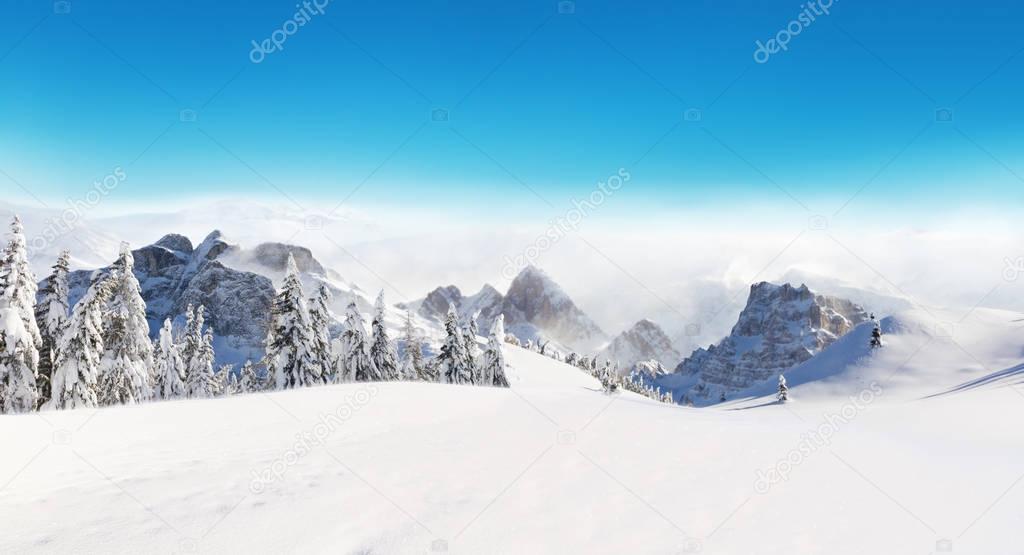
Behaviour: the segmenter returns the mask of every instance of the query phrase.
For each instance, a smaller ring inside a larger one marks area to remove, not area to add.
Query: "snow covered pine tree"
[[[481,385],[490,385],[498,387],[510,387],[505,372],[505,357],[503,347],[505,333],[504,328],[504,314],[499,314],[495,319],[491,329],[486,349],[483,355],[483,361],[481,365],[481,374],[482,380]]]
[[[477,320],[480,314],[480,310],[476,312],[468,316],[462,327],[465,343],[466,363],[470,371],[472,378],[471,383],[481,384],[481,369],[478,361],[480,354],[480,349],[476,339],[479,333]]]
[[[473,378],[472,369],[468,364],[464,334],[459,324],[457,313],[453,304],[450,304],[444,324],[446,336],[435,362],[441,383],[462,384],[472,383]]]
[[[402,380],[411,381],[421,380],[429,381],[425,371],[421,345],[418,332],[413,324],[411,311],[407,310],[405,322],[403,326],[402,345],[403,345],[402,358],[399,372]]]
[[[186,310],[186,325],[185,334],[182,340],[182,357],[186,369],[185,373],[186,393],[189,398],[211,398],[216,390],[215,378],[213,374],[213,363],[214,355],[212,347],[212,336],[203,334],[203,330],[205,323],[205,307],[201,305],[193,311],[190,304]]]
[[[6,409],[9,412],[35,409],[38,395],[36,384],[41,337],[35,318],[35,307],[37,288],[36,280],[28,264],[26,242],[22,225],[18,216],[14,216],[11,225],[11,238],[3,252],[3,257],[0,261],[0,304],[13,311],[22,322],[23,333],[13,324],[6,326],[9,345],[5,348],[9,356],[6,363],[14,365],[0,379],[7,383],[0,386],[5,389],[4,395],[8,400]],[[30,402],[30,406],[23,405]]]
[[[778,383],[778,390],[777,397],[780,402],[786,402],[788,399],[788,389],[785,377],[780,373]]]
[[[310,318],[302,288],[296,263],[290,252],[286,264],[286,275],[281,289],[275,298],[272,309],[270,327],[266,341],[266,364],[268,371],[275,377],[278,389],[287,389],[322,384],[323,380],[320,362],[315,355],[314,339],[310,324]]]
[[[313,357],[320,366],[323,383],[329,383],[333,381],[336,364],[335,356],[330,338],[330,316],[329,307],[332,297],[326,284],[321,283],[316,293],[309,301],[310,326],[312,335]]]
[[[175,344],[171,320],[166,319],[158,337],[154,360],[155,386],[155,398],[162,399],[172,399],[185,397],[186,393],[185,381],[185,366],[181,356],[180,345]]]
[[[876,321],[873,312],[870,316],[870,319],[873,324],[873,328],[871,334],[870,346],[872,349],[882,347],[881,335],[882,337],[881,331],[880,324]]]
[[[68,278],[70,265],[70,253],[65,249],[59,256],[40,293],[41,298],[35,308],[35,316],[41,337],[39,352],[38,376],[36,382],[39,395],[39,406],[45,404],[50,398],[56,346],[68,324],[69,296]]]
[[[132,404],[147,401],[152,397],[151,373],[152,369],[152,345],[150,341],[145,302],[142,298],[140,285],[134,274],[134,258],[127,244],[122,242],[119,258],[115,263],[109,278],[112,288],[104,316],[104,353],[101,361],[99,386],[99,401],[101,405]]]
[[[341,351],[340,356],[343,360],[342,364],[344,371],[347,375],[343,378],[347,381],[357,381],[361,382],[382,380],[382,375],[370,357],[367,338],[367,334],[363,318],[354,301],[348,305],[346,313],[345,330],[341,337]]]
[[[400,378],[396,351],[385,327],[385,311],[384,294],[382,289],[376,300],[374,317],[371,324],[372,330],[372,342],[370,348],[370,357],[381,376],[383,380],[394,381]]]
[[[113,283],[98,271],[93,276],[92,283],[82,298],[75,304],[70,322],[57,344],[55,351],[55,360],[50,400],[45,407],[59,409],[69,409],[98,406],[96,389],[101,357],[104,350],[103,337],[103,315],[104,305],[113,288]]]

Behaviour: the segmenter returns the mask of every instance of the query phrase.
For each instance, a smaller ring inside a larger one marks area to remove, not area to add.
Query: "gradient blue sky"
[[[755,40],[767,41],[804,9],[796,2],[577,2],[573,14],[559,14],[556,1],[479,2],[333,2],[260,64],[250,63],[251,41],[266,39],[295,13],[294,2],[71,2],[69,14],[56,13],[51,2],[4,0],[0,20],[0,190],[8,200],[30,201],[15,180],[48,204],[82,196],[92,183],[121,165],[129,176],[115,198],[124,203],[177,202],[196,196],[248,196],[288,202],[276,187],[303,206],[329,207],[346,198],[352,205],[417,205],[430,207],[552,212],[523,183],[559,207],[622,167],[635,177],[615,202],[624,213],[740,202],[751,206],[796,205],[780,188],[815,212],[832,213],[864,186],[847,210],[850,216],[896,209],[909,213],[963,206],[1019,209],[1024,171],[1024,38],[1024,5],[1010,2],[896,2],[840,0],[765,64],[754,63]],[[434,108],[449,109],[450,122],[431,122]],[[954,122],[936,122],[935,111],[951,107]],[[197,122],[181,122],[181,109],[197,110]],[[702,110],[700,121],[684,121],[690,108]]]

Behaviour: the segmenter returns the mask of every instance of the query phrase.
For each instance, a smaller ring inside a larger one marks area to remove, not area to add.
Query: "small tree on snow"
[[[788,399],[788,389],[785,377],[780,373],[778,383],[778,390],[777,397],[780,402],[786,402]]]
[[[315,354],[314,339],[310,323],[310,318],[301,285],[298,269],[293,256],[288,254],[286,275],[281,289],[275,298],[272,310],[270,327],[266,341],[266,358],[268,371],[275,377],[278,389],[285,389],[322,384],[323,380],[320,362]]]
[[[41,341],[39,351],[38,375],[36,380],[40,406],[50,400],[56,346],[68,325],[69,293],[68,281],[70,253],[66,250],[61,252],[50,275],[46,280],[44,288],[39,292],[41,297],[35,308],[35,318],[40,331]]]
[[[321,368],[322,379],[323,383],[330,383],[333,379],[336,362],[330,338],[330,316],[329,307],[332,297],[331,293],[326,284],[321,283],[316,292],[309,301],[310,327],[312,338],[313,357]]]
[[[442,383],[461,384],[473,383],[473,375],[472,368],[468,363],[464,335],[459,325],[458,317],[454,305],[450,305],[444,324],[446,336],[435,362]]]
[[[371,324],[372,330],[372,340],[370,348],[370,358],[384,380],[399,380],[399,371],[396,350],[387,332],[385,325],[385,304],[382,290],[376,299],[374,316]]]
[[[421,344],[418,331],[413,324],[411,311],[407,311],[402,335],[403,351],[402,359],[400,367],[400,375],[402,380],[410,381],[421,380],[427,381],[427,375],[424,363]]]
[[[503,347],[504,329],[504,314],[499,314],[494,320],[481,366],[482,385],[490,385],[498,387],[510,387],[505,372],[505,359]]]
[[[876,322],[873,312],[870,317],[873,327],[871,334],[870,347],[873,348],[878,348],[882,346],[882,337],[881,328],[878,322]]]
[[[149,339],[149,331],[145,303],[141,295],[141,287],[134,273],[134,259],[126,243],[122,243],[120,256],[113,266],[113,272],[109,278],[112,288],[104,316],[104,354],[101,360],[99,391],[101,405],[137,403],[148,400],[152,397],[151,373],[152,369],[152,345]]]
[[[347,307],[345,325],[345,330],[340,338],[342,363],[343,371],[347,374],[344,378],[345,381],[380,381],[384,378],[370,357],[366,330],[364,320],[355,303],[351,302]]]
[[[263,385],[262,381],[257,374],[254,365],[250,360],[247,359],[240,372],[240,391],[244,393],[251,393],[263,390]]]
[[[103,306],[112,290],[112,282],[95,273],[91,286],[74,307],[70,322],[55,348],[55,361],[51,391],[51,398],[45,407],[59,409],[69,409],[98,406],[96,389],[101,357],[104,350],[103,337]]]
[[[185,380],[185,366],[181,356],[180,347],[174,340],[171,319],[166,319],[160,331],[156,346],[154,360],[155,386],[155,397],[161,399],[172,399],[185,397],[186,393]]]

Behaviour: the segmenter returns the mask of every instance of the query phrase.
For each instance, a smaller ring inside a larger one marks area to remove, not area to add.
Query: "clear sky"
[[[326,2],[322,11],[288,2],[167,2],[3,0],[0,22],[0,190],[7,199],[32,202],[23,187],[47,204],[83,197],[94,182],[122,167],[128,177],[110,196],[124,203],[179,203],[195,195],[257,197],[323,209],[346,203],[552,215],[552,211],[624,168],[633,178],[616,200],[621,215],[741,202],[832,215],[852,198],[843,215],[899,210],[904,216],[963,206],[1019,211],[1024,183],[1024,41],[1024,4],[1012,2],[834,0],[827,15],[793,2],[731,1],[702,2],[476,1]],[[755,61],[755,50],[773,38],[789,39],[785,49]],[[253,53],[254,45],[277,39],[281,48]],[[948,107],[950,122],[936,114]],[[787,27],[799,34],[778,36]]]

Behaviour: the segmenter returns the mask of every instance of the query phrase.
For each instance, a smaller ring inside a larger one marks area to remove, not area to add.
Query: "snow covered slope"
[[[606,397],[589,375],[540,355],[509,347],[511,390],[416,383],[353,384],[220,399],[0,417],[4,450],[0,462],[0,553],[332,553],[353,554],[494,553],[779,554],[931,553],[949,538],[956,553],[1004,554],[1018,545],[1021,497],[1019,461],[1024,454],[1024,428],[1010,424],[1024,418],[1020,392],[1006,386],[920,400],[936,375],[957,383],[964,356],[936,366],[928,376],[907,376],[900,396],[885,387],[855,405],[843,395],[794,387],[794,402],[745,410],[697,409],[669,406],[628,394]],[[973,314],[956,334],[989,365],[1010,348],[1005,334],[986,343],[969,339],[988,330],[980,321],[1006,315]],[[880,362],[876,370],[903,373],[901,363]],[[825,431],[828,439],[808,445],[809,437]]]

